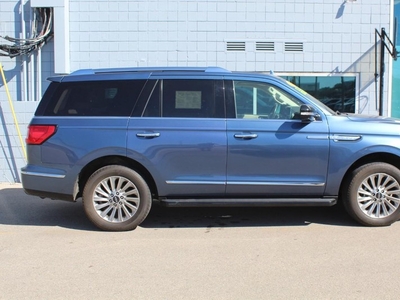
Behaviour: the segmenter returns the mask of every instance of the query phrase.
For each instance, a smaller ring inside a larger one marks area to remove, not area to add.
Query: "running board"
[[[237,199],[235,198],[229,199],[167,199],[159,199],[160,203],[168,207],[261,207],[265,206],[276,207],[283,206],[281,207],[290,206],[334,206],[337,202],[337,198],[296,198],[288,199],[284,198],[254,199]]]

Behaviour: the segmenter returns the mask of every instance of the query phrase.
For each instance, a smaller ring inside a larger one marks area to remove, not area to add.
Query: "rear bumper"
[[[64,171],[57,169],[36,168],[29,165],[21,169],[21,175],[22,185],[24,189],[26,194],[37,196],[42,198],[46,198],[70,201],[75,201],[74,185],[74,181],[71,182],[67,177]]]
[[[55,200],[59,200],[72,201],[70,202],[76,201],[73,197],[72,195],[71,195],[56,193],[41,191],[28,189],[24,188],[24,192],[29,195],[41,197],[39,198],[49,198]]]

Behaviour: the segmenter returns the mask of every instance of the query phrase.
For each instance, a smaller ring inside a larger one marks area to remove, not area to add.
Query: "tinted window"
[[[233,81],[234,96],[236,109],[236,118],[250,118],[273,119],[292,119],[295,113],[299,112],[301,103],[299,100],[288,93],[277,87],[266,83],[247,81]]]
[[[219,81],[209,80],[193,79],[191,80],[164,80],[158,83],[150,96],[143,115],[147,117],[157,117],[161,115],[162,117],[193,118],[212,118],[223,117],[223,97],[219,94],[217,86]],[[222,81],[220,81],[222,87]]]
[[[44,115],[51,116],[128,116],[130,115],[145,81],[141,80],[134,80],[130,81],[101,81],[79,82],[68,82],[59,84],[44,112]]]
[[[155,86],[153,84],[153,88],[150,93],[150,96],[146,104],[146,106],[143,115],[145,117],[159,117],[160,115],[161,101],[161,96],[160,98],[161,92],[161,80],[159,80]]]

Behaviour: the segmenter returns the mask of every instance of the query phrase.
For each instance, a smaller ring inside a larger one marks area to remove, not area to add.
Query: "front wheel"
[[[110,231],[125,231],[135,229],[140,223],[144,221],[150,210],[152,202],[151,193],[144,179],[136,172],[126,167],[117,165],[110,165],[102,168],[93,173],[88,180],[83,191],[83,204],[85,212],[89,219],[100,229]]]
[[[400,171],[395,167],[386,163],[371,163],[360,167],[352,172],[351,177],[347,184],[344,186],[343,199],[344,206],[348,212],[355,220],[364,225],[371,226],[388,226],[400,219]]]

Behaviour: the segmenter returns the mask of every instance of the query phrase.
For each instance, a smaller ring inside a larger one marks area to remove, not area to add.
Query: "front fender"
[[[326,196],[338,195],[343,179],[348,171],[353,169],[355,165],[358,165],[360,161],[365,159],[369,162],[376,161],[383,161],[390,162],[392,156],[400,157],[400,149],[393,145],[378,145],[363,147],[354,147],[354,145],[348,145],[346,141],[339,144],[331,145],[331,149],[329,157],[329,161],[326,187],[325,192]],[[336,142],[331,141],[331,144]]]

